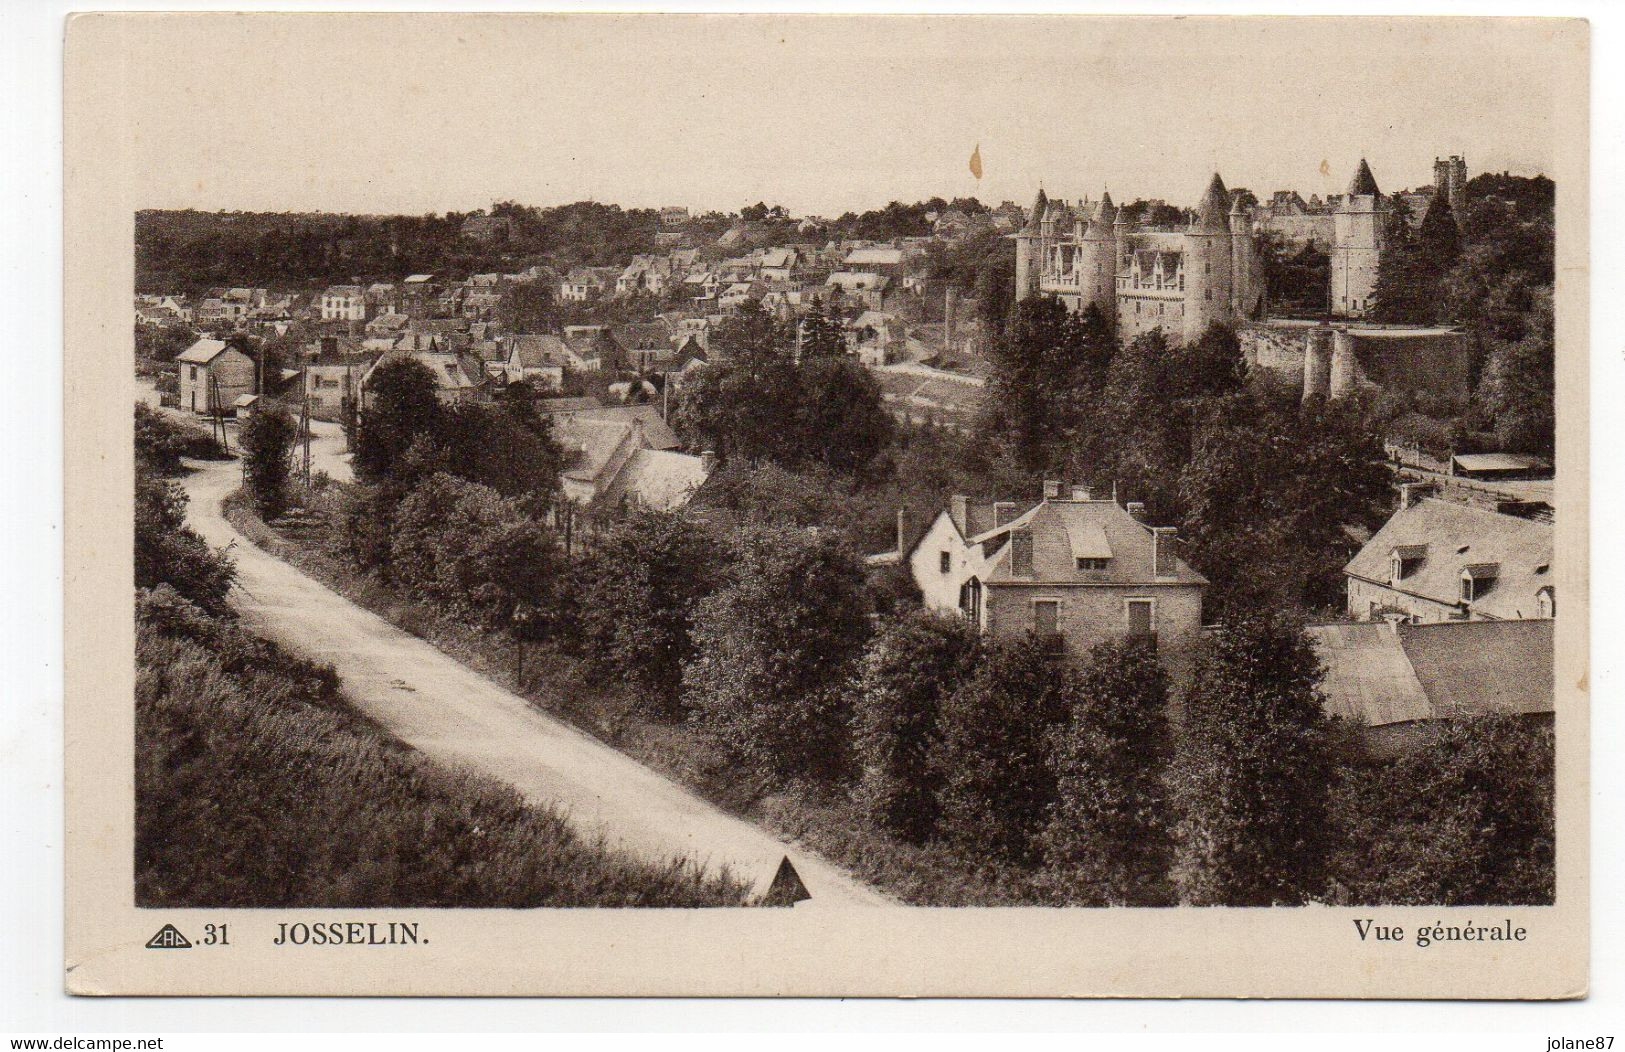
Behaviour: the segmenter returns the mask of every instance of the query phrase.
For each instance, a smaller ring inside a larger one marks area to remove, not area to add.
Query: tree
[[[1030,864],[1039,858],[1039,838],[1055,795],[1055,777],[1047,761],[1047,735],[1067,718],[1077,687],[1076,675],[1053,639],[1033,635],[995,643],[970,677],[941,701],[938,739],[931,751],[931,764],[940,780],[938,830],[941,837],[970,858],[983,857],[1007,863]]]
[[[819,357],[804,361],[795,372],[797,402],[796,431],[794,444],[780,450],[779,457],[791,463],[810,459],[842,474],[860,473],[887,445],[892,435],[892,419],[884,407],[879,386],[872,374],[850,358]]]
[[[253,413],[241,429],[240,438],[243,451],[246,480],[257,510],[262,518],[269,520],[279,517],[286,509],[289,498],[289,479],[292,472],[292,458],[298,427],[285,408],[278,406],[266,406]]]
[[[557,331],[562,320],[554,285],[539,279],[533,281],[510,283],[503,289],[496,311],[496,318],[507,333],[545,333]]]
[[[821,305],[816,305],[798,321],[799,344],[799,355],[803,361],[820,358],[843,358],[849,355],[844,329],[838,319],[831,318]]]
[[[1057,783],[1056,800],[1043,835],[1044,861],[1061,900],[1074,905],[1169,905],[1173,898],[1168,873],[1172,855],[1170,809],[1163,781],[1173,744],[1167,712],[1169,683],[1152,644],[1131,640],[1096,646],[1082,675],[1069,720],[1053,732],[1049,758]]]
[[[437,440],[444,412],[436,394],[436,380],[426,366],[411,358],[400,357],[377,364],[369,378],[359,434],[356,439],[353,463],[357,475],[364,481],[379,481],[390,478],[400,469],[402,459],[413,444],[421,439]]]
[[[1198,662],[1194,684],[1187,696],[1184,722],[1170,779],[1178,816],[1173,875],[1183,902],[1193,905],[1265,906],[1299,904],[1320,894],[1324,886],[1329,755],[1328,730],[1317,685],[1322,674],[1311,644],[1300,628],[1284,618],[1259,616],[1236,621],[1214,639]]]
[[[1543,289],[1532,297],[1535,301],[1527,334],[1512,342],[1492,340],[1489,359],[1479,386],[1478,399],[1490,417],[1503,448],[1551,458],[1555,455],[1555,352],[1550,289]]]
[[[797,781],[832,782],[843,776],[847,767],[850,700],[845,682],[870,632],[861,568],[852,553],[833,536],[777,527],[759,527],[740,530],[727,584],[700,601],[694,617],[695,654],[684,670],[684,700],[697,726],[762,787],[780,787]]]
[[[1460,253],[1459,231],[1446,195],[1437,192],[1430,201],[1419,228],[1413,237],[1402,213],[1396,210],[1391,216],[1384,250],[1379,259],[1378,274],[1372,295],[1373,304],[1372,315],[1378,321],[1415,324],[1427,324],[1449,320],[1443,312],[1449,301],[1444,294],[1447,276],[1456,263]]]
[[[1054,297],[1038,296],[1019,301],[1005,337],[992,345],[995,369],[991,402],[997,428],[1007,434],[1020,461],[1032,471],[1046,470],[1056,449],[1080,428],[1091,390],[1100,383],[1105,363],[1111,359],[1111,337],[1105,317],[1098,310],[1075,316]]]
[[[891,622],[871,642],[861,664],[855,689],[854,754],[860,777],[853,796],[864,814],[877,826],[912,843],[924,843],[935,831],[939,774],[929,760],[938,738],[938,712],[943,700],[974,669],[982,653],[976,628],[965,620],[918,609]]]
[[[507,497],[524,498],[532,512],[538,515],[551,504],[565,460],[563,450],[553,436],[550,418],[537,411],[534,403],[517,392],[508,392],[494,404],[464,403],[441,410],[435,437],[445,450],[447,467],[460,476],[489,487]]]
[[[184,519],[187,497],[178,486],[137,466],[134,505],[134,585],[139,589],[152,589],[167,584],[188,601],[216,616],[227,612],[226,597],[236,577],[230,558],[210,547],[196,532],[186,525]]]
[[[1532,724],[1524,717],[1498,715],[1448,721],[1432,737],[1390,762],[1346,767],[1332,798],[1333,823],[1341,837],[1331,865],[1335,902],[1348,905],[1545,905],[1555,900],[1554,742],[1551,727]]]
[[[596,542],[579,569],[578,628],[595,668],[636,688],[639,705],[652,715],[670,716],[679,711],[683,668],[694,656],[693,625],[700,601],[718,587],[724,553],[717,537],[695,521],[675,513],[637,510],[616,524]]]

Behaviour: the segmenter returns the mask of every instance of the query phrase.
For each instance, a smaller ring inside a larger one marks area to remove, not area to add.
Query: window
[[[1154,599],[1127,599],[1125,603],[1125,614],[1127,631],[1130,636],[1139,637],[1150,636],[1155,632]]]
[[[1109,560],[1105,558],[1078,557],[1076,561],[1077,569],[1095,571],[1104,570],[1107,568]]]
[[[1054,635],[1058,633],[1058,622],[1059,600],[1036,600],[1033,605],[1033,630],[1040,635]]]
[[[1539,616],[1543,618],[1550,618],[1555,617],[1555,596],[1554,591],[1551,587],[1541,588],[1537,595]]]
[[[950,551],[942,551],[940,554],[940,572],[945,574],[950,572],[952,568],[952,556]]]

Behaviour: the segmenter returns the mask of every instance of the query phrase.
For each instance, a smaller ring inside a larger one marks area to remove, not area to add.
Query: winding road
[[[724,866],[765,894],[784,858],[789,858],[811,898],[797,904],[801,908],[896,905],[892,900],[828,862],[718,808],[567,723],[544,714],[519,697],[419,639],[400,630],[249,542],[224,518],[220,503],[241,482],[238,462],[188,462],[193,471],[181,482],[189,497],[188,521],[213,547],[231,547],[240,586],[233,600],[246,622],[259,633],[310,658],[334,664],[348,697],[370,718],[433,761],[490,777],[511,785],[533,804],[560,806],[583,835],[603,837],[607,845],[654,861],[682,855],[713,869]],[[312,452],[313,466],[338,478],[350,477],[337,428],[318,430]]]

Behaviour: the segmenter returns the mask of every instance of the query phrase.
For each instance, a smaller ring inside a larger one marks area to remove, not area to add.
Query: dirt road
[[[309,657],[332,662],[354,702],[373,719],[435,762],[475,771],[515,786],[529,801],[562,806],[585,834],[602,834],[609,843],[644,857],[661,859],[680,854],[711,866],[726,866],[764,892],[784,857],[788,856],[812,898],[800,907],[892,905],[891,901],[819,857],[783,843],[754,825],[733,817],[581,731],[541,713],[523,700],[415,637],[406,634],[248,542],[221,515],[220,502],[241,481],[237,462],[197,464],[183,483],[190,498],[189,521],[212,546],[232,545],[241,587],[235,600],[246,621],[262,634]]]

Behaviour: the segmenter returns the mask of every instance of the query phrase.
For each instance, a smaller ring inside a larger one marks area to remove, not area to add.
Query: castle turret
[[[1015,296],[1018,301],[1036,294],[1046,247],[1043,243],[1042,225],[1048,203],[1045,193],[1040,187],[1023,229],[1016,236],[1016,281]]]
[[[1232,288],[1230,313],[1235,321],[1257,316],[1261,290],[1253,228],[1253,215],[1249,200],[1252,195],[1238,191],[1228,217],[1231,236]]]
[[[1442,195],[1448,203],[1454,218],[1459,224],[1463,218],[1462,214],[1464,191],[1467,180],[1464,156],[1452,155],[1448,160],[1436,158],[1434,164],[1434,186],[1435,196]]]
[[[1118,213],[1107,192],[1093,211],[1083,229],[1076,266],[1078,275],[1080,311],[1095,304],[1112,325],[1116,323],[1116,281],[1117,259],[1115,225]]]
[[[1214,322],[1230,323],[1232,249],[1229,219],[1230,208],[1229,195],[1219,174],[1215,172],[1197,209],[1197,213],[1184,236],[1184,315],[1183,336],[1186,342],[1193,342]]]
[[[1334,213],[1334,231],[1331,258],[1331,311],[1335,316],[1363,317],[1371,308],[1381,254],[1385,240],[1389,209],[1366,162],[1363,158],[1346,194]]]
[[[1329,326],[1323,325],[1309,330],[1306,337],[1302,397],[1306,400],[1316,397],[1327,398],[1330,394],[1330,385],[1333,333]]]

